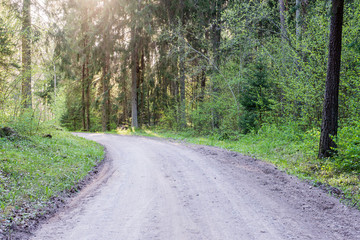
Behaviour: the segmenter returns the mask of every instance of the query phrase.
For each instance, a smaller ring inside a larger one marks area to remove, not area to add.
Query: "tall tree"
[[[286,39],[287,35],[286,32],[285,15],[285,5],[284,0],[279,0],[279,8],[280,18],[281,34],[282,39]]]
[[[321,158],[332,156],[333,150],[337,147],[333,137],[337,136],[338,124],[339,88],[341,57],[343,16],[344,8],[344,0],[333,0],[332,2],[330,27],[329,46],[329,50],[327,70],[326,85],[323,109],[321,132],[318,157]]]
[[[213,53],[213,62],[216,67],[219,67],[220,61],[220,56],[221,34],[221,18],[222,4],[225,0],[217,0],[212,2],[212,20],[213,20],[211,32]],[[215,128],[219,128],[220,126],[220,114],[217,109],[212,109],[213,115],[213,127]],[[218,99],[219,92],[219,88],[217,82],[213,82],[213,93],[216,99],[217,97]]]
[[[22,84],[21,88],[22,98],[22,104],[23,108],[32,108],[32,101],[31,78],[31,0],[23,0],[22,19]]]
[[[89,64],[89,36],[88,30],[89,32],[89,27],[88,20],[89,22],[88,13],[88,7],[86,6],[82,6],[83,10],[83,17],[81,25],[82,35],[83,35],[82,58],[82,62],[83,60],[82,67],[82,120],[83,130],[88,131],[89,131],[90,127],[90,87]]]
[[[101,61],[102,73],[102,130],[105,131],[110,130],[110,113],[111,109],[110,88],[110,79],[111,75],[110,70],[110,56],[112,47],[112,43],[110,40],[111,27],[110,8],[110,1],[104,1],[104,10],[103,21],[101,25],[100,25],[103,30],[102,35]]]
[[[180,30],[179,39],[180,37],[179,46],[180,49],[179,54],[179,69],[180,77],[179,75],[180,95],[180,117],[179,121],[182,128],[186,127],[186,113],[185,92],[185,40],[183,36],[183,28],[185,24],[184,7],[184,0],[180,0],[179,4],[180,14]]]
[[[137,47],[138,47],[137,41],[138,43],[137,36],[135,19],[133,16],[132,20],[133,22],[131,28],[131,78],[132,82],[131,87],[131,107],[132,105],[131,118],[132,116],[131,126],[137,128],[138,126],[138,113],[137,109],[138,101],[137,91],[138,91],[137,81],[138,75],[137,77],[138,57],[138,51]]]
[[[298,42],[300,40],[301,32],[301,8],[302,0],[296,0],[296,37]]]

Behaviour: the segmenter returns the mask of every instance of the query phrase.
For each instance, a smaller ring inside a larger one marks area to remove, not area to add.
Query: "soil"
[[[77,135],[96,141],[106,146],[108,159],[94,181],[84,187],[82,191],[70,200],[66,206],[40,227],[29,237],[34,240],[41,239],[150,239],[205,239],[276,240],[280,239],[353,240],[360,239],[360,212],[340,203],[338,199],[328,195],[324,191],[285,173],[270,164],[229,151],[213,147],[186,144],[165,140],[142,137],[101,134],[86,134],[82,133]]]

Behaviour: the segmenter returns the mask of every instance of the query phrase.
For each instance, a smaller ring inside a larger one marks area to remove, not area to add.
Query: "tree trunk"
[[[221,0],[217,0],[213,2],[213,16],[215,20],[212,26],[212,39],[213,57],[213,61],[215,66],[219,67],[220,61],[220,53],[219,53],[221,41]],[[212,109],[213,121],[213,127],[217,129],[220,125],[220,115],[217,108],[216,107]],[[212,89],[215,100],[219,94],[220,89],[219,88],[218,83],[214,81],[212,85]]]
[[[220,61],[220,55],[219,51],[221,42],[221,0],[217,0],[213,2],[214,6],[213,4],[214,9],[213,10],[213,14],[214,22],[212,26],[212,44],[213,52],[214,58],[213,56],[214,64],[218,67],[219,67]]]
[[[128,116],[127,114],[128,110],[127,105],[128,107],[127,92],[126,81],[126,77],[124,76],[122,76],[123,79],[122,84],[123,84],[122,88],[123,96],[124,96],[123,100],[122,104],[123,102],[123,109],[122,124],[126,125],[128,121],[127,120]]]
[[[145,101],[144,97],[145,89],[144,77],[145,71],[145,58],[144,47],[142,43],[141,46],[141,53],[139,71],[139,82],[140,80],[139,88],[141,89],[139,105],[140,113],[140,117],[139,121],[141,127],[142,126],[144,122],[145,112]]]
[[[106,131],[110,130],[110,94],[109,77],[110,73],[109,72],[109,58],[108,53],[106,53],[105,60],[103,67],[102,86],[103,91],[103,95],[102,122],[102,131]]]
[[[184,44],[182,44],[180,52],[180,59],[179,63],[180,73],[180,97],[180,124],[182,128],[186,127],[186,115],[185,110],[186,112],[185,99],[185,65],[184,61],[185,55],[184,48]],[[182,41],[185,41],[183,38]]]
[[[82,54],[82,80],[81,78],[82,86],[82,95],[81,99],[82,109],[81,113],[82,119],[82,129],[86,131],[90,130],[90,91],[89,68],[89,57],[88,34],[88,29],[89,31],[88,22],[88,8],[84,6],[83,12],[84,10],[83,16],[84,16],[82,20],[81,29],[83,39]]]
[[[103,72],[102,79],[103,98],[102,119],[102,131],[106,131],[110,130],[110,96],[110,49],[109,49],[111,44],[110,41],[109,32],[110,30],[108,26],[111,21],[109,19],[105,19],[105,26],[103,38],[103,51],[102,72]],[[106,18],[109,17],[109,11],[107,8],[107,14]]]
[[[181,23],[180,30],[179,38],[180,42],[179,61],[179,83],[180,89],[179,110],[179,121],[180,125],[182,128],[186,127],[186,118],[185,91],[185,40],[182,32],[185,25],[184,10],[184,0],[181,0],[179,4],[180,12]]]
[[[151,119],[150,104],[150,87],[148,87],[147,92],[147,109],[148,123],[149,127],[151,124]]]
[[[132,44],[131,57],[131,74],[132,82],[131,91],[131,95],[132,115],[131,113],[132,119],[131,126],[137,128],[138,126],[138,118],[137,107],[138,103],[137,96],[137,62],[138,56],[137,47],[136,40],[137,42],[136,35],[136,29],[134,25],[131,29],[131,40]]]
[[[296,0],[296,36],[297,42],[299,42],[301,37],[301,8],[302,0]]]
[[[85,115],[86,110],[85,97],[86,79],[85,73],[86,71],[85,60],[83,60],[82,69],[81,89],[81,109],[82,125],[82,129],[85,130],[86,130],[86,119]],[[84,44],[85,46],[85,42],[84,40]]]
[[[90,103],[91,93],[90,95],[91,87],[90,89],[91,82],[89,72],[89,54],[87,51],[86,60],[86,71],[85,69],[86,77],[86,86],[85,91],[86,95],[85,95],[86,119],[86,131],[90,131]]]
[[[206,82],[206,77],[205,70],[202,70],[200,78],[201,84],[200,82],[201,87],[200,98],[199,96],[199,101],[202,102],[204,101],[205,94]]]
[[[286,39],[287,35],[286,33],[285,16],[285,7],[284,0],[279,0],[279,9],[280,17],[281,31],[281,35],[282,39]]]
[[[336,145],[333,138],[337,135],[338,123],[338,106],[339,86],[340,76],[341,54],[342,29],[343,19],[344,0],[333,0],[332,3],[329,44],[329,51],[327,71],[325,95],[324,100],[321,131],[318,157],[321,158],[330,157],[334,152]]]
[[[88,33],[89,29],[88,22],[88,8],[85,8],[85,12],[84,31],[85,34],[84,39],[84,45],[85,63],[84,65],[85,69],[84,74],[85,74],[84,78],[85,82],[85,119],[86,117],[85,129],[86,131],[90,131],[90,87],[91,83],[89,71],[89,57],[90,59],[89,52],[89,38]]]
[[[23,3],[22,29],[22,82],[21,86],[22,104],[22,108],[32,108],[32,104],[31,69],[31,8],[31,0],[24,0]]]

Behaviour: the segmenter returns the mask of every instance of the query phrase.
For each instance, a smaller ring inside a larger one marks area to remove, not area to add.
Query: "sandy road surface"
[[[360,239],[360,215],[359,211],[345,207],[335,199],[326,195],[321,191],[279,171],[271,165],[231,152],[204,146],[188,146],[178,143],[141,137],[94,134],[77,134],[83,137],[94,140],[106,146],[109,159],[97,179],[72,200],[66,209],[59,213],[40,228],[31,239],[65,239],[84,240],[139,239],[184,240],[188,239],[251,240],[305,239],[328,240],[336,239],[347,240]]]

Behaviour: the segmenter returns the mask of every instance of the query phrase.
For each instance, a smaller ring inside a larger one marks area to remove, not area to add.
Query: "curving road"
[[[307,184],[278,170],[272,165],[235,153],[211,147],[188,145],[165,140],[141,137],[100,134],[76,134],[105,145],[108,153],[105,165],[95,180],[70,202],[66,208],[40,227],[31,239],[116,240],[128,239],[133,240],[155,239],[168,240],[218,239],[261,240],[300,239],[333,240],[353,240],[360,239],[360,212],[340,204],[338,200]]]

